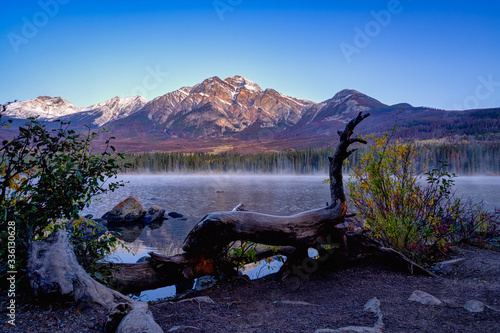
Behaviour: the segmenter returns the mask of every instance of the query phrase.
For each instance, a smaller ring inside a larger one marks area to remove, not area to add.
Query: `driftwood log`
[[[325,242],[325,235],[337,225],[343,223],[347,210],[342,173],[342,165],[344,160],[357,149],[348,150],[350,145],[357,142],[367,144],[364,140],[357,138],[351,138],[355,127],[363,120],[369,116],[360,114],[349,122],[343,132],[339,131],[340,140],[333,157],[330,158],[330,167],[329,174],[331,198],[331,204],[325,207],[300,213],[292,216],[277,216],[237,210],[226,212],[217,212],[208,214],[193,228],[184,241],[183,250],[189,253],[204,253],[210,255],[219,251],[231,241],[241,240],[270,245],[283,245],[294,246],[298,248],[311,247]]]
[[[290,216],[276,216],[241,210],[241,204],[231,211],[211,213],[203,217],[187,236],[182,247],[185,253],[173,256],[166,256],[151,252],[147,262],[134,264],[113,264],[114,288],[125,293],[130,293],[180,283],[206,275],[214,275],[216,271],[216,261],[221,252],[233,241],[249,241],[262,244],[282,246],[278,253],[286,255],[288,259],[282,271],[297,271],[308,257],[307,248],[318,248],[321,258],[325,258],[321,244],[334,244],[336,250],[328,252],[328,258],[333,261],[337,258],[347,260],[361,256],[371,255],[412,274],[434,275],[433,274],[396,251],[385,247],[361,233],[349,232],[344,220],[348,214],[342,174],[342,164],[356,149],[348,150],[353,143],[366,144],[364,140],[352,137],[355,127],[370,114],[360,114],[348,123],[343,131],[338,132],[340,139],[333,156],[329,158],[330,164],[329,173],[331,201],[325,207],[303,212]],[[268,250],[261,250],[256,257],[263,258],[277,253]]]

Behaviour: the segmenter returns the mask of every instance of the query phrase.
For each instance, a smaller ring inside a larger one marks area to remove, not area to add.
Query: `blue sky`
[[[332,97],[337,91],[347,88],[358,90],[388,104],[407,102],[413,105],[452,109],[500,107],[500,4],[496,1],[430,1],[418,0],[354,1],[262,1],[258,0],[148,1],[41,0],[37,1],[3,1],[0,16],[0,71],[2,78],[0,85],[0,102],[31,99],[41,95],[60,96],[79,106],[86,106],[118,96],[124,97],[139,94],[151,99],[184,86],[193,85],[211,76],[225,77],[242,75],[256,82],[263,88],[273,88],[286,94],[319,102]]]

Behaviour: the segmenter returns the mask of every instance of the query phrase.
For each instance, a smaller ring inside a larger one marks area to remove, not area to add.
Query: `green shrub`
[[[270,269],[269,265],[273,261],[275,256],[279,254],[280,246],[275,246],[267,245],[246,241],[233,241],[224,248],[216,259],[216,270],[219,277],[229,276],[242,269],[246,265],[252,263],[256,264],[261,260],[266,261],[268,269]],[[270,253],[270,257],[262,259],[258,259],[258,253],[264,251]],[[278,261],[284,263],[285,259],[280,254]]]
[[[28,250],[32,241],[37,237],[43,237],[50,223],[59,219],[79,219],[79,212],[91,203],[92,197],[109,191],[113,191],[124,184],[121,182],[108,182],[109,179],[115,177],[120,169],[115,158],[123,158],[122,154],[112,155],[114,147],[110,145],[111,138],[105,141],[105,147],[101,153],[93,153],[92,141],[106,131],[78,133],[69,127],[70,123],[60,122],[56,123],[54,128],[50,128],[47,123],[43,123],[35,119],[31,119],[23,126],[19,127],[19,133],[10,140],[3,139],[0,148],[0,238],[2,244],[6,244],[8,223],[15,223],[16,239],[15,253],[17,270],[22,273],[25,268]],[[0,250],[1,263],[7,263],[7,248],[3,246]],[[2,122],[0,117],[0,129],[9,126],[9,122]],[[88,245],[88,241],[81,239],[84,244]],[[111,241],[108,245],[115,245]]]

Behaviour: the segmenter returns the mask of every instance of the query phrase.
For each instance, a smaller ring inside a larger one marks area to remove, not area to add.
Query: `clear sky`
[[[124,97],[139,94],[151,99],[184,86],[193,85],[211,76],[225,77],[242,75],[256,82],[263,88],[273,88],[286,94],[319,102],[330,98],[338,91],[346,88],[358,90],[387,104],[407,102],[413,105],[452,109],[500,107],[500,4],[499,0],[483,1],[429,1],[425,0],[345,1],[198,0],[129,1],[62,0],[18,1],[1,1],[0,24],[0,102],[31,99],[41,95],[60,96],[79,106],[87,106],[118,96]]]

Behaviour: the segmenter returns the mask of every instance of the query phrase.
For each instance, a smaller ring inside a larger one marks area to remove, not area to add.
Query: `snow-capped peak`
[[[95,114],[97,118],[94,120],[93,124],[101,126],[107,122],[123,118],[132,114],[141,109],[148,101],[143,96],[135,96],[123,98],[118,97],[118,96],[106,101],[86,107],[78,107],[63,98],[59,97],[40,96],[39,98],[9,104],[6,109],[5,115],[13,118],[26,119],[30,117],[37,117],[42,120],[54,120],[63,117],[73,116],[82,113],[87,113]]]
[[[240,75],[235,75],[237,76],[227,78],[223,81],[225,81],[230,84],[236,88],[236,90],[240,90],[245,89],[254,92],[258,92],[262,91],[261,87],[259,85],[252,81]]]
[[[82,108],[81,112],[87,112],[91,111],[96,112],[102,112],[102,115],[96,119],[93,123],[99,126],[101,126],[108,122],[120,119],[128,116],[140,110],[148,101],[144,97],[140,96],[134,96],[122,98],[117,96],[109,100],[84,108]]]
[[[80,108],[68,101],[60,97],[41,96],[34,99],[12,103],[7,106],[5,114],[7,116],[24,119],[31,117],[38,117],[43,120],[50,120],[80,112]]]
[[[193,87],[192,87],[187,86],[183,87],[177,90],[180,92],[187,95],[190,93]]]
[[[334,101],[340,101],[345,99],[354,95],[358,95],[363,96],[363,94],[355,90],[351,89],[344,89],[335,94],[335,95],[333,98]]]

